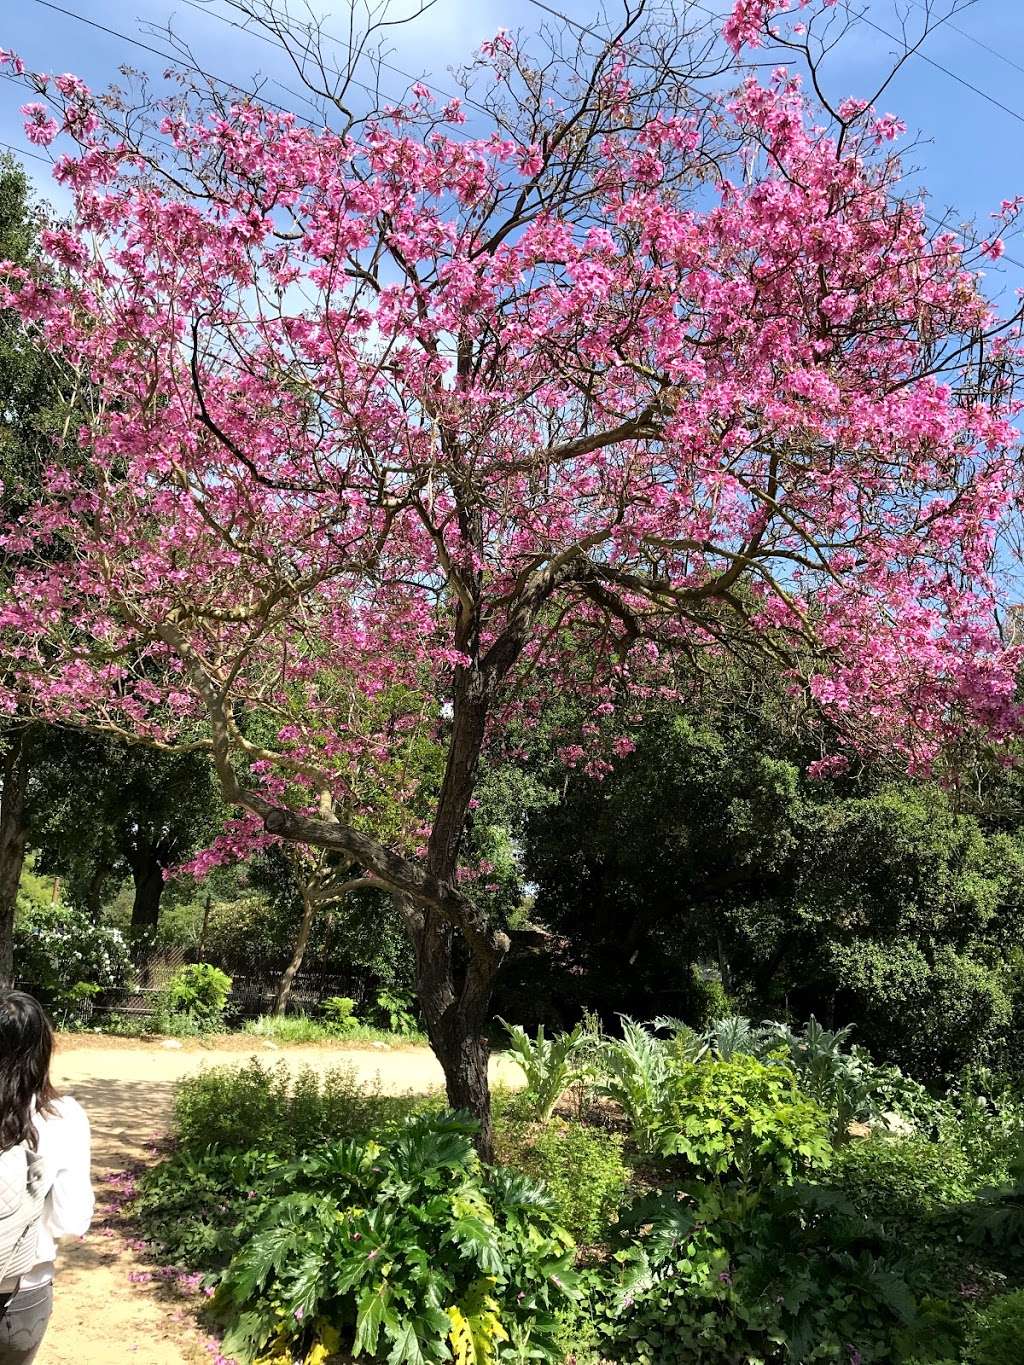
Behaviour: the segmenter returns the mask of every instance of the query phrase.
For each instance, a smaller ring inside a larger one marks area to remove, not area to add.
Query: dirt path
[[[62,1037],[53,1069],[57,1086],[72,1093],[88,1111],[93,1131],[93,1162],[99,1206],[95,1228],[84,1241],[65,1243],[61,1248],[53,1319],[37,1365],[209,1365],[212,1355],[187,1306],[160,1294],[150,1281],[150,1269],[134,1254],[119,1231],[107,1221],[111,1192],[108,1176],[150,1156],[149,1143],[166,1131],[175,1087],[179,1080],[214,1065],[245,1063],[252,1055],[267,1063],[283,1060],[292,1071],[308,1065],[321,1072],[342,1065],[353,1067],[360,1079],[389,1093],[425,1092],[442,1086],[442,1071],[432,1054],[424,1048],[379,1049],[326,1046],[273,1047],[237,1037],[207,1047],[194,1042],[171,1048],[161,1043],[82,1036]],[[492,1079],[515,1086],[519,1070],[504,1058],[492,1062]]]

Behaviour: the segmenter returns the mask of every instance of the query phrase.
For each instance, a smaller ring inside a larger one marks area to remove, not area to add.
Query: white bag
[[[0,1293],[9,1293],[16,1289],[20,1278],[36,1264],[39,1226],[45,1200],[42,1158],[24,1141],[0,1154]]]

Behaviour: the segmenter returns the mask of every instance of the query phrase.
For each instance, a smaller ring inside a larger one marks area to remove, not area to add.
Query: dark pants
[[[20,1291],[8,1300],[6,1307],[0,1314],[0,1365],[30,1365],[35,1359],[46,1330],[52,1312],[53,1296],[52,1282],[42,1286]]]

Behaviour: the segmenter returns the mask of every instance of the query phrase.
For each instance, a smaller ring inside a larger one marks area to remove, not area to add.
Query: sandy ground
[[[253,1055],[268,1063],[283,1060],[293,1071],[308,1065],[321,1072],[341,1065],[353,1067],[360,1079],[388,1093],[424,1092],[442,1086],[441,1068],[427,1049],[319,1046],[274,1047],[237,1036],[211,1045],[189,1042],[174,1047],[158,1042],[69,1035],[61,1038],[53,1071],[57,1086],[73,1094],[88,1111],[93,1131],[93,1164],[99,1205],[95,1228],[85,1240],[62,1245],[56,1284],[54,1317],[38,1359],[38,1365],[193,1365],[212,1360],[206,1339],[195,1323],[189,1302],[174,1299],[148,1282],[147,1268],[133,1252],[114,1223],[107,1224],[108,1176],[150,1156],[149,1144],[166,1131],[176,1082],[213,1065],[243,1064]],[[492,1081],[515,1086],[519,1081],[518,1068],[505,1058],[492,1060]]]

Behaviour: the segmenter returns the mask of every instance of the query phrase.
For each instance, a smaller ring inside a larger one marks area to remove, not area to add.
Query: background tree
[[[650,710],[635,733],[636,749],[601,781],[578,773],[561,786],[558,803],[529,822],[525,847],[526,874],[537,884],[533,913],[557,947],[541,990],[534,970],[529,1009],[563,1008],[563,1024],[592,1008],[612,1022],[615,1012],[679,1015],[699,1025],[706,1000],[701,969],[716,970],[735,1007],[756,1017],[807,1017],[856,1026],[858,1039],[877,1055],[929,1080],[947,1077],[970,1059],[1014,1051],[1009,1017],[1018,988],[1016,958],[1023,946],[1020,915],[1021,824],[1006,832],[1006,792],[984,790],[976,811],[956,808],[972,794],[901,780],[883,763],[831,780],[808,780],[809,745],[770,678],[743,681],[719,670],[712,695]]]
[[[38,870],[61,875],[68,898],[98,919],[106,889],[130,878],[134,889],[131,922],[133,932],[155,930],[168,874],[217,837],[226,815],[208,760],[200,754],[173,755],[81,734],[67,733],[53,738],[38,776],[39,792],[35,802],[31,838],[38,855]]]
[[[1016,728],[1015,653],[999,638],[993,569],[997,529],[1014,511],[1012,394],[1017,326],[995,320],[959,239],[931,228],[890,147],[900,125],[858,101],[820,110],[787,77],[745,82],[732,102],[694,100],[693,83],[713,69],[676,14],[634,7],[616,32],[533,49],[500,33],[465,76],[467,99],[438,109],[424,86],[393,116],[356,120],[342,86],[318,87],[336,121],[328,130],[195,86],[160,107],[100,104],[75,78],[36,79],[26,118],[40,146],[66,131],[77,154],[57,171],[76,196],[72,224],[44,239],[69,281],[40,287],[28,271],[8,268],[5,302],[53,339],[70,374],[102,377],[105,404],[82,439],[90,477],[54,464],[44,497],[3,544],[39,559],[19,574],[0,624],[35,711],[169,745],[202,726],[226,799],[257,816],[271,834],[346,857],[399,905],[416,955],[417,996],[454,1105],[477,1113],[489,1148],[485,1021],[509,935],[476,890],[489,874],[465,861],[465,836],[485,748],[551,698],[572,692],[613,713],[618,690],[642,699],[671,683],[666,657],[775,656],[858,750],[893,748],[919,768],[951,761],[979,726],[998,743]],[[442,777],[410,795],[405,828],[360,826],[357,796],[424,732],[441,734]],[[561,746],[565,763],[598,767],[611,756],[590,728]],[[75,548],[75,574],[57,574],[40,553],[56,528]],[[275,721],[274,741],[255,744],[245,728],[254,709]],[[826,754],[816,771],[842,768],[842,755]],[[477,127],[461,132],[471,100]]]
[[[66,391],[61,385],[58,367],[13,309],[1,307],[0,318],[0,524],[12,527],[40,495],[42,469],[49,461],[67,459],[70,422]],[[44,727],[35,724],[13,691],[12,661],[0,650],[0,668],[6,700],[0,707],[0,986],[13,980],[13,927],[16,899],[28,841],[28,803],[34,763],[46,741]],[[0,257],[32,271],[39,268],[38,239],[46,223],[41,208],[32,202],[25,172],[10,156],[0,155]],[[0,546],[0,600],[18,559],[16,550]],[[55,552],[52,543],[46,551],[51,558]]]

